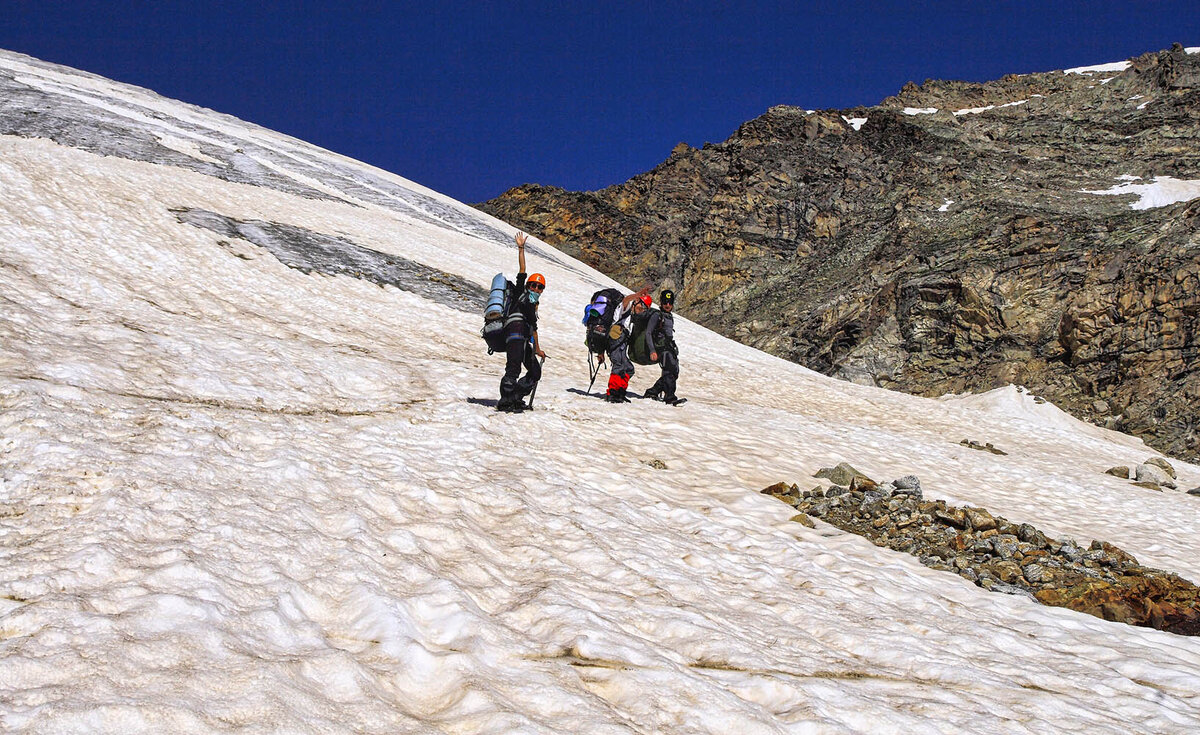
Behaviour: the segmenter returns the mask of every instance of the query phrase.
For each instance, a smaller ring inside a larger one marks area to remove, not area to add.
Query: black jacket
[[[524,321],[528,326],[531,333],[537,331],[537,306],[529,301],[529,292],[525,287],[528,273],[518,273],[514,288],[514,293],[510,294],[510,304],[506,324],[510,325],[518,321]]]
[[[674,339],[673,314],[653,309],[646,330],[647,336],[652,342],[656,351],[670,350],[677,351]]]

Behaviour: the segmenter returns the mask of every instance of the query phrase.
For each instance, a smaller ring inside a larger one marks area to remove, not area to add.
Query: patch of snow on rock
[[[968,108],[954,111],[954,116],[960,116],[970,114],[979,114],[997,108],[997,105],[982,106],[984,107]],[[1023,105],[1027,103],[1027,99],[1001,104],[999,107],[1013,107]]]
[[[1080,190],[1084,193],[1097,195],[1116,196],[1132,194],[1138,195],[1139,200],[1130,204],[1131,209],[1142,210],[1156,208],[1200,198],[1200,180],[1179,180],[1172,177],[1155,177],[1152,183],[1136,184],[1127,179],[1127,183],[1117,185],[1107,190]]]
[[[938,112],[938,108],[915,108],[907,107],[903,109],[903,113],[907,115],[916,115],[933,114]]]
[[[1120,72],[1125,70],[1130,66],[1130,62],[1125,61],[1097,65],[1080,67],[1064,70],[1063,74],[1071,74],[1090,75],[1095,73],[1112,72]]]
[[[863,125],[867,122],[868,118],[848,118],[843,115],[842,119],[856,131],[860,130]]]
[[[954,204],[954,200],[946,198],[943,203],[938,209],[939,212],[947,212],[952,204]]]

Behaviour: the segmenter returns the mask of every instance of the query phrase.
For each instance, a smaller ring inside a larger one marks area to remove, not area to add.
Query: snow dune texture
[[[757,490],[846,459],[879,480],[917,473],[930,496],[970,503],[1081,541],[1106,538],[1150,563],[1200,580],[1199,499],[1133,487],[1102,472],[1152,455],[1139,441],[1083,424],[1013,388],[937,402],[834,381],[677,320],[687,407],[641,401],[616,407],[582,395],[588,375],[577,316],[589,293],[609,280],[542,245],[530,253],[530,267],[547,275],[541,340],[550,357],[533,412],[513,417],[491,411],[503,362],[484,353],[472,291],[456,299],[407,284],[381,287],[350,267],[289,268],[255,241],[271,223],[479,285],[517,264],[511,228],[413,183],[263,129],[140,90],[2,53],[0,70],[52,105],[102,117],[151,148],[105,154],[28,135],[0,136],[0,723],[5,732],[728,733],[1190,733],[1200,728],[1200,641],[1125,626],[987,591],[822,524],[814,531],[788,521],[791,509]],[[992,442],[1010,453],[1003,458],[959,446],[961,438]],[[1200,468],[1180,465],[1180,487],[1200,485]],[[242,223],[236,237],[192,220]],[[646,388],[656,371],[640,367],[633,388]]]

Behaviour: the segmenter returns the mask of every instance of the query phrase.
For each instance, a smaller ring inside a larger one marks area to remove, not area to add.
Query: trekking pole
[[[540,378],[537,383],[535,383],[533,388],[530,393],[528,405],[528,409],[532,409],[533,405],[534,397],[536,393],[537,388],[540,383]],[[539,360],[540,365],[544,366],[544,357]]]
[[[595,364],[594,365],[593,354],[589,349],[589,370],[591,379],[586,394],[590,396],[590,391],[599,372],[599,365]]]

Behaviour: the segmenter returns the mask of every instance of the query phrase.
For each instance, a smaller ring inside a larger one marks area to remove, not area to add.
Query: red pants
[[[627,389],[629,381],[630,374],[626,373],[611,373],[608,384],[608,391],[610,394],[617,390],[622,390]]]

